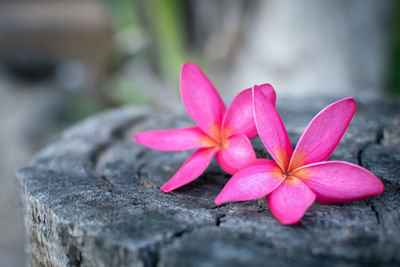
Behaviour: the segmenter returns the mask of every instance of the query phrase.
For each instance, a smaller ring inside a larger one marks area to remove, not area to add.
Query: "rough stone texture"
[[[380,197],[343,205],[323,205],[315,203],[307,212],[299,224],[285,227],[274,218],[263,200],[217,206],[212,201],[229,178],[214,161],[202,176],[192,183],[170,194],[164,194],[158,188],[169,179],[191,152],[170,153],[154,151],[130,141],[137,131],[192,125],[187,115],[175,116],[156,114],[143,107],[126,107],[110,111],[88,119],[63,133],[58,140],[46,147],[35,156],[30,166],[16,171],[20,186],[32,266],[272,266],[382,266],[400,266],[400,129],[400,106],[398,101],[380,100],[367,103],[358,103],[358,112],[332,158],[358,163],[376,174],[385,183],[385,191]],[[287,99],[279,108],[294,144],[309,121],[318,111],[332,101],[325,99],[316,99],[305,101]],[[259,156],[268,155],[257,137],[252,141]]]

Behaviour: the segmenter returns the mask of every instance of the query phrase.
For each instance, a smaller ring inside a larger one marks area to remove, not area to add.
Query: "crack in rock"
[[[385,129],[383,125],[380,125],[376,133],[375,143],[379,145],[381,145],[384,138],[384,129]]]
[[[219,227],[221,223],[223,218],[226,217],[226,214],[220,214],[222,215],[218,215],[216,219],[215,225],[218,227]]]
[[[380,224],[380,218],[379,213],[375,208],[374,204],[371,204],[370,206],[373,213],[374,213],[378,224]]]

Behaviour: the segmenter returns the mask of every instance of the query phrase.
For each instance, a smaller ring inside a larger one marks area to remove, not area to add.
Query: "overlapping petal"
[[[198,127],[186,127],[188,128],[171,129],[167,130],[151,131],[146,131],[138,133],[134,138],[134,141],[153,149],[163,151],[179,151],[196,149],[200,148],[209,147],[215,146],[215,141],[207,135]]]
[[[253,87],[257,90],[261,91],[270,101],[273,106],[277,105],[276,104],[276,93],[272,85],[268,84],[264,84],[260,85],[256,85]]]
[[[224,137],[227,137],[232,134],[241,133],[246,135],[250,140],[258,135],[256,127],[254,121],[253,109],[252,104],[252,92],[251,94],[252,87],[239,93],[233,100],[227,110],[223,119],[222,127],[223,131]],[[274,90],[272,86],[268,84],[264,84],[259,86],[256,86],[255,90],[259,90],[268,98],[271,103],[275,106],[276,99],[276,95]]]
[[[253,98],[254,116],[257,130],[262,141],[273,158],[282,169],[286,170],[289,164],[290,158],[292,156],[293,150],[285,127],[277,111],[266,96],[261,91],[252,89]]]
[[[198,150],[188,158],[185,162],[169,181],[161,187],[161,190],[166,193],[170,192],[178,188],[191,182],[197,178],[202,174],[209,164],[213,158],[216,152],[216,148],[203,148]]]
[[[265,159],[258,159],[245,168],[236,173],[228,182],[214,201],[218,205],[225,202],[232,201],[246,201],[260,198],[268,194],[276,188],[282,181],[284,177],[281,172],[279,166],[273,161]]]
[[[317,201],[324,204],[339,203],[344,203],[363,199],[380,195],[382,192],[384,187],[381,181],[367,170],[357,165],[341,161],[328,161],[326,162],[320,162],[304,166],[296,170],[293,174],[304,182],[310,189],[314,191],[317,196]]]
[[[216,159],[219,164],[223,170],[230,174],[234,174],[239,170],[245,167],[250,163],[256,159],[256,156],[252,146],[248,138],[243,134],[236,134],[229,137],[226,142],[226,146],[218,151],[216,155]]]
[[[313,191],[310,190],[303,182],[298,179],[291,176],[286,178],[284,182],[281,183],[277,189],[267,196],[267,202],[272,213],[281,223],[286,224],[293,224],[299,222],[308,208],[312,205],[316,197]]]
[[[256,155],[252,146],[248,138],[243,134],[235,134],[228,138],[225,142],[225,146],[218,151],[215,157],[218,163],[223,170],[230,174],[234,174],[239,170],[245,167],[256,159]]]
[[[193,63],[187,63],[182,66],[180,86],[181,88],[181,97],[186,108],[191,117],[202,130],[217,140],[220,138],[220,129],[223,117],[225,113],[226,109],[225,105],[220,96],[212,84],[197,65]]]
[[[325,108],[314,117],[300,138],[298,142],[292,157],[289,169],[293,170],[303,165],[327,160],[331,155],[334,150],[339,143],[349,124],[356,111],[356,105],[353,98],[345,98],[330,105]]]

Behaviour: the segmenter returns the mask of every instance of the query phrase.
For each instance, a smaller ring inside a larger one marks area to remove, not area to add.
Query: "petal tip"
[[[188,63],[184,63],[181,68],[181,72],[182,72],[188,69],[193,68],[199,68],[197,64],[192,62],[186,62]]]
[[[383,182],[379,179],[377,177],[378,183],[376,193],[377,194],[373,196],[378,196],[382,194],[384,190],[384,186]]]
[[[214,202],[216,205],[220,205],[225,202],[227,202],[226,198],[224,192],[225,194],[225,186],[219,194],[218,194],[214,200]]]
[[[214,199],[214,203],[217,205],[220,205],[225,202],[221,199],[220,195],[219,195]]]
[[[294,215],[295,214],[287,214],[283,215],[283,214],[278,215],[278,216],[274,214],[274,215],[278,220],[280,222],[285,225],[292,225],[300,222],[309,208],[311,207],[313,203],[309,204],[311,205],[307,205],[306,209],[302,212],[298,214]],[[312,202],[314,202],[316,198],[314,194],[314,197]]]
[[[161,191],[163,191],[165,193],[169,193],[174,190],[174,189],[169,186],[168,183],[167,181],[167,183],[160,187]]]
[[[279,217],[275,215],[274,215],[278,221],[284,225],[291,225],[299,223],[303,217],[306,212],[307,211],[303,211],[305,212],[298,216],[287,215],[289,216],[284,216],[280,215]]]
[[[355,104],[355,99],[352,97],[348,97],[341,100],[346,101],[354,102]]]
[[[356,102],[354,98],[353,97],[352,97],[345,98],[346,101],[350,103],[351,103],[352,107],[353,105],[355,109],[356,107]]]
[[[289,220],[279,219],[280,223],[282,223],[284,225],[291,225],[299,223],[301,221],[302,217],[299,218],[294,220]]]
[[[354,98],[352,97],[348,97],[343,99],[342,99],[336,102],[337,103],[344,103],[342,102],[346,103],[351,106],[351,107],[353,111],[353,115],[355,112],[357,107],[356,106],[356,102]],[[333,104],[335,104],[334,102]]]
[[[266,96],[272,101],[270,102],[275,102],[276,100],[276,92],[274,88],[271,84],[267,83],[263,83],[265,84],[255,85],[254,88],[259,90]]]
[[[141,136],[141,133],[139,133],[135,135],[132,140],[137,143],[142,144],[140,136]]]

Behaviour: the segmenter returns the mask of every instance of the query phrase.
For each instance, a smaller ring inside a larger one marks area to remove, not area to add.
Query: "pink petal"
[[[219,164],[223,170],[230,174],[234,174],[239,170],[255,160],[256,156],[252,146],[248,138],[243,134],[237,134],[228,138],[226,142],[225,147],[219,150],[216,155],[216,159]]]
[[[169,181],[160,188],[163,192],[167,193],[172,191],[178,188],[191,182],[197,178],[202,174],[209,164],[213,158],[216,152],[216,148],[203,148],[198,150],[188,158],[185,162]]]
[[[326,162],[321,162],[307,165],[296,170],[293,174],[300,179],[316,193],[318,202],[327,204],[334,203],[344,203],[363,199],[380,195],[383,191],[384,187],[381,181],[369,171],[357,165],[346,162],[338,161],[330,161]]]
[[[263,84],[261,85],[256,85],[255,88],[256,90],[260,90],[271,102],[275,107],[276,103],[276,93],[272,85],[268,84]]]
[[[233,100],[226,112],[222,123],[223,127],[224,136],[226,137],[232,134],[241,133],[245,134],[248,138],[252,139],[258,135],[254,121],[252,101],[251,87],[239,93]],[[268,84],[262,84],[264,85],[257,86],[255,90],[260,90],[271,102],[274,106],[276,101],[276,95],[274,90],[272,86]]]
[[[151,148],[156,150],[165,151],[176,151],[189,150],[206,147],[211,147],[216,145],[215,141],[203,132],[201,131],[199,127],[187,127],[189,128],[172,129],[168,130],[152,131],[147,131],[138,133],[134,138],[134,141]]]
[[[267,201],[270,209],[272,213],[281,223],[286,224],[293,224],[299,222],[308,208],[311,206],[315,199],[315,195],[302,181],[292,176],[290,176],[284,180],[278,188],[274,190],[271,194],[267,196]]]
[[[281,118],[271,101],[260,91],[253,89],[253,103],[256,127],[259,135],[265,146],[273,158],[284,171],[288,167],[289,161],[293,151],[287,132]]]
[[[265,159],[258,159],[247,167],[239,171],[231,178],[217,197],[214,202],[218,205],[225,202],[232,201],[244,201],[253,200],[265,196],[275,189],[282,181],[284,177],[278,165],[273,161]]]
[[[340,141],[348,126],[356,110],[356,105],[353,98],[345,98],[330,105],[325,108],[314,117],[300,138],[294,152],[289,169],[293,170],[303,165],[323,161],[328,159]]]
[[[226,108],[221,98],[215,88],[197,65],[193,63],[187,63],[182,66],[180,88],[181,86],[181,94],[183,102],[188,112],[193,119],[202,130],[217,140],[220,138],[220,129],[222,121]]]

